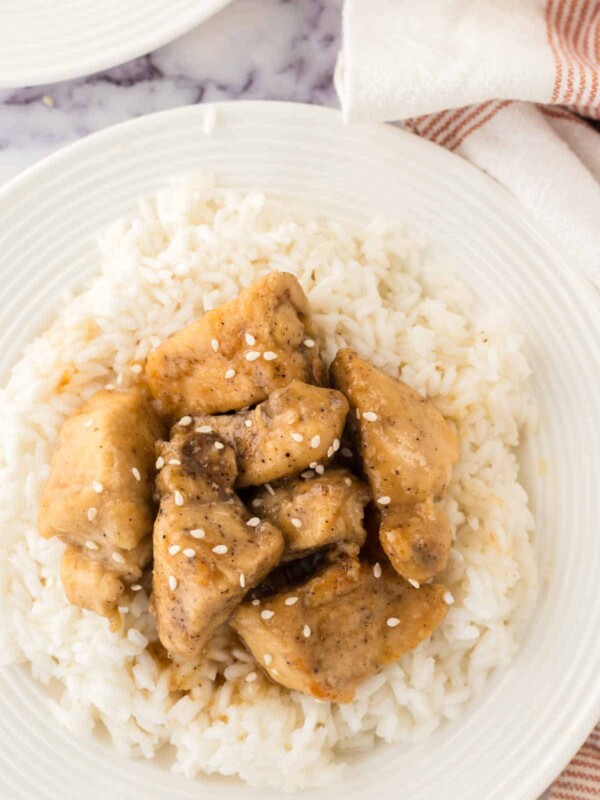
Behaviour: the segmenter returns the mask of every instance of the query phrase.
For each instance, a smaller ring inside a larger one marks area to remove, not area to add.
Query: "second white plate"
[[[100,0],[2,0],[0,7],[0,88],[14,88],[56,82],[89,74],[120,64],[157,48],[185,33],[228,4],[232,0]]]

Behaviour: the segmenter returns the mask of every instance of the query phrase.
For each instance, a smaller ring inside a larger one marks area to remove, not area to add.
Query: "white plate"
[[[56,82],[107,69],[154,50],[188,31],[228,4],[232,0],[0,0],[0,88],[12,88]]]
[[[259,188],[298,199],[346,221],[365,221],[374,214],[403,219],[422,230],[477,294],[482,307],[499,309],[524,336],[543,415],[541,435],[528,446],[527,462],[535,467],[542,455],[548,460],[549,474],[542,478],[534,467],[526,475],[536,516],[542,593],[529,636],[511,666],[498,672],[482,696],[457,723],[448,724],[425,743],[412,748],[384,746],[356,759],[334,791],[337,797],[426,800],[534,800],[566,763],[600,716],[600,543],[598,539],[600,451],[599,313],[593,291],[501,187],[459,158],[421,139],[388,126],[343,126],[338,112],[305,106],[270,103],[219,104],[215,131],[209,136],[203,132],[207,107],[191,107],[142,118],[94,135],[45,160],[0,191],[0,372],[17,357],[24,343],[39,329],[61,289],[87,278],[99,262],[94,242],[97,232],[117,216],[133,211],[138,196],[155,192],[171,176],[201,169],[214,171],[222,182],[241,189]],[[105,744],[72,739],[58,728],[45,706],[45,695],[20,668],[12,668],[0,677],[0,796],[8,799],[136,800],[209,797],[224,800],[279,797],[279,793],[242,787],[238,782],[212,778],[191,784],[154,764],[126,761]],[[332,788],[309,793],[313,800],[331,800]]]

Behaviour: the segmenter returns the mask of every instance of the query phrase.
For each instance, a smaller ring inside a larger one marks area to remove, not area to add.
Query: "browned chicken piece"
[[[296,478],[282,481],[269,490],[261,488],[252,494],[249,505],[255,513],[272,521],[283,532],[286,542],[285,558],[293,558],[321,547],[334,545],[351,546],[356,555],[364,542],[366,534],[363,525],[364,509],[370,499],[369,487],[345,469],[330,469],[308,481]]]
[[[213,433],[206,434],[176,426],[172,440],[159,445],[159,458],[165,461],[156,484],[161,500],[154,531],[153,606],[161,642],[176,662],[197,659],[218,626],[224,622],[250,589],[260,582],[280,559],[284,545],[282,533],[269,522],[253,519],[232,489],[238,472],[234,450]]]
[[[108,570],[100,563],[91,561],[77,548],[69,545],[62,556],[61,567],[61,580],[67,597],[70,603],[108,618],[112,629],[117,629],[120,625],[118,606],[124,604],[127,598],[127,588],[116,572]]]
[[[428,581],[443,571],[446,566],[451,545],[452,534],[448,516],[430,499],[411,507],[391,507],[382,509],[381,514],[380,541],[393,567],[402,577],[420,582]]]
[[[367,677],[399,658],[429,636],[445,616],[448,607],[443,599],[445,588],[432,583],[417,590],[402,580],[388,567],[383,567],[379,578],[375,576],[373,566],[362,563],[358,576],[343,563],[336,563],[302,586],[266,599],[259,606],[245,602],[235,612],[231,623],[257,661],[272,679],[288,688],[309,694],[319,699],[343,703],[351,701],[359,684]]]
[[[296,278],[288,273],[271,272],[259,279],[236,298],[205,314],[190,326],[173,335],[148,356],[146,367],[146,375],[152,391],[166,415],[172,418],[190,413],[221,413],[239,409],[265,400],[274,390],[285,386],[295,379],[310,383],[323,384],[328,378],[315,341],[315,332],[310,318],[307,298]]]
[[[361,454],[363,469],[369,480],[375,501],[381,504],[409,505],[443,495],[450,480],[452,467],[459,458],[457,437],[436,406],[404,383],[385,374],[351,349],[341,349],[337,354],[330,370],[334,384],[346,395],[351,407],[348,419]]]
[[[128,584],[140,578],[143,568],[151,558],[151,533],[154,519],[153,482],[155,471],[154,443],[163,433],[162,425],[145,395],[136,389],[122,392],[99,391],[64,423],[52,460],[50,475],[42,494],[39,517],[39,533],[46,538],[56,536],[81,551],[81,559],[66,555],[62,572],[70,597],[78,597],[77,604],[85,608],[107,607],[92,594],[93,581],[101,580],[103,571],[107,572],[106,584],[116,588],[118,578]]]
[[[236,483],[238,487],[260,485],[297,474],[308,468],[310,464],[324,464],[332,457],[339,445],[349,405],[341,392],[313,386],[294,380],[287,387],[274,391],[267,400],[252,410],[231,415],[197,417],[194,421],[196,429],[212,428],[234,447],[237,455],[239,471]]]

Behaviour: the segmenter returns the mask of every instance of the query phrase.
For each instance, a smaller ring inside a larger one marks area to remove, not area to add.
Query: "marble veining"
[[[228,7],[187,35],[161,49],[118,67],[87,77],[48,86],[0,91],[0,184],[54,150],[89,133],[136,116],[184,105],[230,99],[273,99],[329,105],[338,105],[332,79],[340,39],[341,0],[236,0]]]

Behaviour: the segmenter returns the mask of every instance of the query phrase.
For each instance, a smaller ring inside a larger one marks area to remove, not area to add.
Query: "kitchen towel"
[[[564,252],[600,287],[600,122],[600,32],[600,0],[350,0],[346,0],[343,15],[343,41],[336,71],[336,85],[346,121],[400,121],[409,130],[463,156],[505,185],[555,238],[562,240]]]

